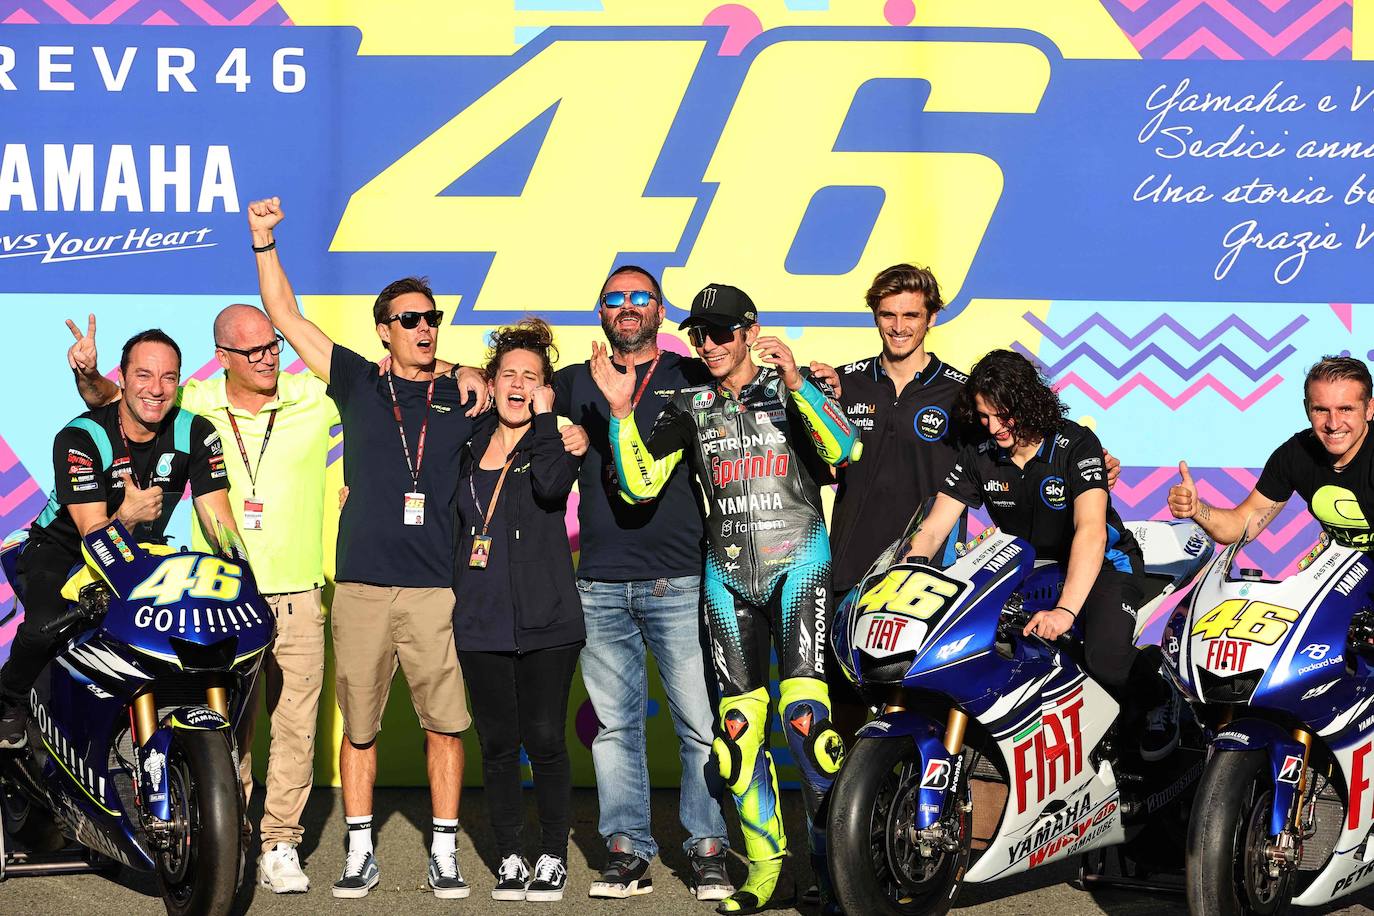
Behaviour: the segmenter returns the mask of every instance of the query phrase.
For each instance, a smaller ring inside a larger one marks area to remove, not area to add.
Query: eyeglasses
[[[284,339],[279,333],[271,343],[249,349],[240,349],[218,344],[216,345],[219,349],[242,356],[251,364],[259,363],[269,354],[274,356],[279,355]]]
[[[628,304],[637,307],[645,307],[658,299],[653,292],[645,290],[634,290],[632,291],[615,291],[603,293],[600,298],[601,305],[605,307],[618,308],[625,306],[628,298]]]
[[[746,326],[741,323],[736,323],[727,327],[715,326],[694,326],[687,330],[687,335],[692,346],[699,348],[703,347],[708,339],[719,347],[734,342],[735,332]]]
[[[398,322],[405,330],[412,330],[418,327],[422,318],[430,328],[437,328],[441,325],[444,314],[442,310],[432,309],[424,312],[412,311],[407,311],[388,317],[384,323]]]

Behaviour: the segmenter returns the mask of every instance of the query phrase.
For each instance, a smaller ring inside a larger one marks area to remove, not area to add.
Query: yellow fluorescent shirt
[[[260,594],[274,594],[304,591],[323,585],[323,517],[326,468],[330,446],[330,428],[340,422],[336,404],[327,396],[325,383],[309,372],[296,374],[281,373],[278,378],[278,398],[267,403],[256,416],[228,404],[224,376],[186,382],[179,395],[180,407],[208,418],[220,435],[230,487],[229,496],[234,515],[245,542]],[[262,528],[255,531],[244,524],[245,499],[262,503]],[[231,410],[256,480],[251,482],[226,411]],[[209,549],[198,521],[193,526],[192,545],[198,550]],[[271,414],[277,414],[265,452],[262,443]]]

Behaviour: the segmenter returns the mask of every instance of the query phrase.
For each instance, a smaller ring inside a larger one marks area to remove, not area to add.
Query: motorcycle
[[[1188,903],[1193,914],[1278,914],[1291,904],[1320,906],[1374,883],[1374,778],[1371,650],[1374,646],[1374,614],[1366,578],[1372,569],[1369,555],[1333,543],[1324,535],[1291,576],[1278,581],[1264,578],[1260,570],[1236,566],[1244,540],[1221,552],[1194,591],[1187,607],[1175,611],[1165,628],[1166,670],[1217,729],[1198,790],[1197,811],[1187,837]]]
[[[910,538],[920,528],[923,511],[839,606],[831,639],[841,666],[879,715],[860,730],[828,798],[829,871],[844,912],[893,914],[946,913],[965,882],[988,882],[1107,846],[1130,843],[1134,861],[1157,869],[1182,865],[1170,853],[1182,847],[1188,796],[1202,769],[1202,735],[1186,733],[1178,749],[1158,763],[1142,764],[1130,735],[1117,735],[1118,702],[1085,672],[1079,643],[1067,635],[1052,643],[1020,634],[1034,612],[1055,606],[1064,575],[1056,563],[1039,561],[1031,544],[991,527],[938,561],[901,562]],[[1142,522],[1130,525],[1144,552],[1149,592],[1137,616],[1137,632],[1169,595],[1186,588],[1209,560],[1213,542],[1193,523]]]
[[[259,664],[274,635],[274,618],[258,593],[241,544],[230,532],[219,531],[220,555],[180,551],[157,545],[138,545],[117,520],[83,538],[84,566],[77,569],[64,590],[70,608],[44,627],[67,637],[64,648],[42,672],[31,692],[27,744],[21,751],[0,752],[4,830],[37,853],[50,853],[70,840],[86,849],[89,861],[112,861],[155,873],[169,914],[227,914],[241,879],[244,814],[233,726],[244,711]],[[20,545],[8,545],[0,558],[6,578],[13,584]],[[25,872],[12,852],[0,857],[10,874]]]

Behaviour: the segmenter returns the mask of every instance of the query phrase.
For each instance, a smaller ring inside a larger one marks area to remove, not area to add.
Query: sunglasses
[[[628,304],[637,307],[644,307],[649,305],[658,298],[653,292],[645,290],[636,290],[632,291],[616,291],[603,293],[600,298],[601,305],[605,307],[620,308],[627,304],[628,296]]]
[[[242,356],[251,364],[259,363],[269,354],[274,356],[279,355],[284,339],[279,333],[271,343],[250,349],[241,349],[216,344],[219,349]]]
[[[687,336],[692,346],[699,348],[703,347],[708,339],[719,347],[734,342],[735,332],[744,327],[744,324],[737,323],[726,327],[714,326],[694,326],[687,330]]]
[[[442,310],[432,309],[424,312],[408,311],[389,316],[384,323],[398,322],[405,330],[412,330],[418,327],[422,318],[430,328],[437,328],[441,325],[444,314]]]

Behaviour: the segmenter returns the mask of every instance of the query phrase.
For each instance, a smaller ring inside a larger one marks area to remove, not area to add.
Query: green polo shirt
[[[323,517],[326,468],[330,446],[330,428],[340,422],[336,404],[326,393],[326,384],[311,373],[279,374],[277,398],[265,405],[256,416],[228,404],[224,376],[186,382],[180,393],[179,405],[208,419],[220,434],[230,486],[230,503],[247,548],[260,593],[273,594],[306,591],[323,585]],[[262,503],[262,530],[248,530],[244,521],[244,502],[250,498]],[[255,478],[251,483],[227,413],[232,412]],[[209,549],[198,521],[193,527],[193,544],[197,550]],[[271,414],[277,416],[264,454],[263,440]]]

